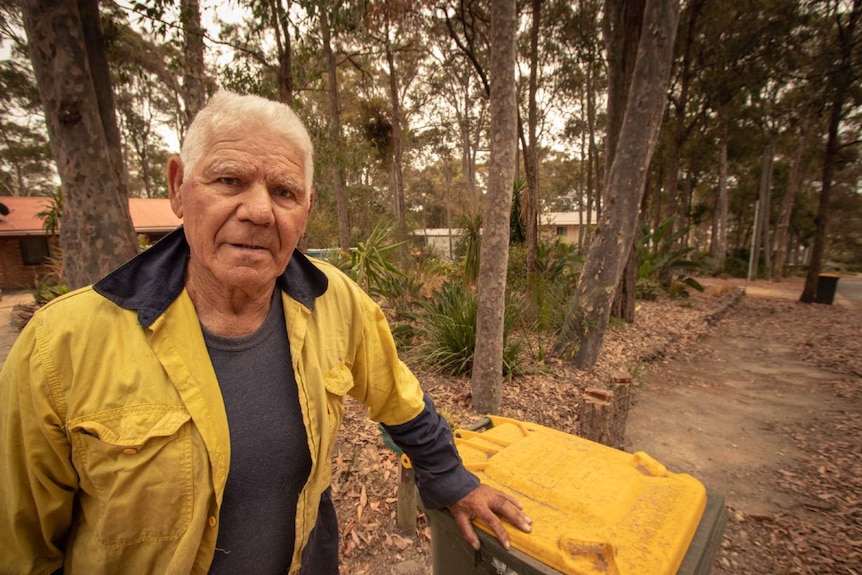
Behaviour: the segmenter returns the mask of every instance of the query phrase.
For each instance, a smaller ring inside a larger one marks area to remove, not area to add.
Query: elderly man
[[[478,517],[491,526],[505,546],[508,540],[498,515],[526,531],[531,524],[515,500],[479,483],[460,463],[447,426],[408,369],[399,360],[383,313],[365,294],[334,267],[308,259],[295,250],[312,209],[312,148],[307,132],[288,107],[259,98],[219,92],[192,122],[180,156],[169,161],[168,176],[171,205],[185,225],[94,285],[61,297],[42,308],[20,335],[0,375],[0,569],[1,573],[132,574],[243,573],[325,575],[338,572],[336,519],[329,493],[330,458],[347,394],[362,402],[413,460],[421,496],[429,507],[450,507],[470,545],[479,546],[469,521]]]

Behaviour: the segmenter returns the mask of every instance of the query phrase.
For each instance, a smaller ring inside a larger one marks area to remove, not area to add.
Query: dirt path
[[[796,450],[780,429],[788,425],[800,426],[812,418],[822,418],[844,407],[842,400],[824,388],[835,375],[801,361],[793,347],[775,338],[775,334],[766,333],[762,323],[755,321],[753,325],[730,322],[704,342],[697,357],[681,358],[656,367],[639,378],[640,385],[627,427],[627,451],[645,451],[672,469],[690,473],[706,484],[723,492],[730,507],[749,514],[770,515],[787,508],[794,503],[760,479],[763,475],[786,466],[788,460],[796,455]],[[743,302],[740,312],[749,312],[750,302]]]
[[[862,412],[862,311],[847,302],[834,306],[797,304],[798,291],[757,287],[705,338],[673,359],[652,366],[639,376],[626,433],[627,451],[643,450],[675,471],[689,472],[708,486],[725,494],[731,517],[714,573],[862,573],[862,424],[859,417]]]

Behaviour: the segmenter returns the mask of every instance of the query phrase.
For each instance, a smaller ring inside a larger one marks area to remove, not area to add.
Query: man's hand
[[[532,520],[524,514],[522,506],[516,499],[489,486],[481,485],[449,508],[466,541],[477,551],[480,546],[480,541],[471,524],[472,519],[480,519],[491,528],[504,548],[510,549],[509,538],[500,519],[503,518],[525,532],[530,532]]]

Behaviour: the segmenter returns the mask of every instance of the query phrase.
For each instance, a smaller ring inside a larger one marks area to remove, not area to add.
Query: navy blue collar
[[[141,326],[148,327],[176,300],[184,288],[185,274],[190,251],[182,225],[151,247],[112,272],[92,286],[96,292],[123,308],[137,311]],[[295,250],[285,271],[275,282],[281,290],[310,310],[314,310],[314,299],[325,293],[328,286],[328,278],[299,251]]]

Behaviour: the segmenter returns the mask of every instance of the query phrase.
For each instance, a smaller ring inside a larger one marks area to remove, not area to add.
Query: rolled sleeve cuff
[[[418,416],[403,424],[391,426],[382,425],[395,444],[410,458],[421,499],[426,508],[437,509],[447,507],[455,503],[479,486],[480,482],[478,478],[464,467],[454,443],[451,430],[447,422],[436,410],[430,397],[425,393],[424,398],[425,406]]]

